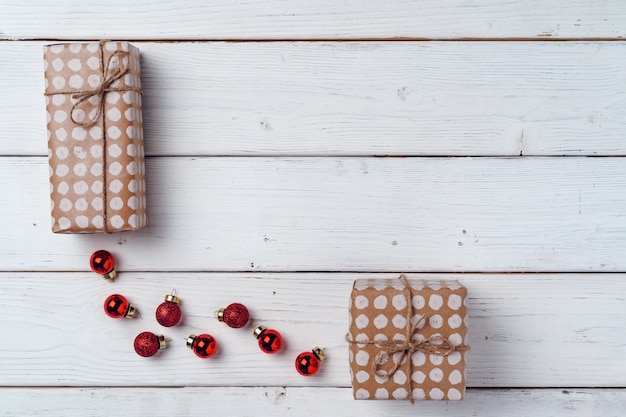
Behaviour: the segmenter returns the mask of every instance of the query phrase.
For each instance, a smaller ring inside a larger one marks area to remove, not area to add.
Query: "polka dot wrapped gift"
[[[52,230],[56,233],[76,233],[113,232],[125,230],[136,230],[146,225],[146,202],[140,71],[140,57],[138,49],[126,42],[106,42],[57,44],[44,46],[45,87],[52,209]]]
[[[462,400],[465,392],[465,354],[467,350],[467,290],[458,281],[446,280],[417,280],[409,282],[403,274],[399,279],[359,279],[354,282],[350,303],[350,324],[348,336],[350,366],[354,399],[439,400]]]

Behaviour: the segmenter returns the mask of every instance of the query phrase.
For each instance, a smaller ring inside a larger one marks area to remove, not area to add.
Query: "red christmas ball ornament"
[[[182,314],[179,304],[181,300],[173,293],[165,296],[165,301],[158,306],[156,310],[156,319],[158,323],[165,327],[171,327],[175,325],[181,320]]]
[[[190,334],[188,338],[186,343],[187,347],[191,349],[195,354],[197,356],[201,358],[209,358],[213,356],[217,352],[218,346],[217,342],[214,337],[209,334],[202,334],[198,335]]]
[[[90,266],[92,270],[98,274],[102,275],[106,279],[112,281],[116,277],[117,273],[114,268],[115,262],[113,255],[109,252],[105,250],[97,250],[91,255],[90,260]]]
[[[273,354],[277,352],[281,349],[283,342],[282,337],[278,331],[272,329],[268,329],[263,326],[259,326],[255,328],[253,333],[258,340],[258,344],[261,350],[266,353]]]
[[[133,318],[137,312],[136,308],[133,304],[129,303],[127,299],[123,295],[119,294],[112,294],[105,299],[104,306],[104,310],[106,314],[110,317],[115,318]]]
[[[232,328],[240,328],[246,325],[249,319],[249,312],[245,305],[238,303],[233,303],[224,308],[220,308],[217,313],[217,317],[220,322],[223,322]]]
[[[303,376],[311,376],[317,373],[320,367],[321,363],[325,358],[323,350],[316,346],[312,351],[308,352],[302,352],[296,359],[295,363],[295,367],[299,374]]]
[[[167,345],[164,335],[157,335],[151,332],[142,332],[135,338],[134,343],[134,348],[137,354],[143,357],[150,357],[155,355],[160,349],[164,349]]]

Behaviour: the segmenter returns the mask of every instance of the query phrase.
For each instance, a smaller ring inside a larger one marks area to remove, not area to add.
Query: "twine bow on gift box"
[[[412,302],[412,287],[403,273],[399,278],[405,283],[405,293],[407,301],[407,320],[406,333],[403,339],[386,340],[352,339],[346,334],[346,339],[350,344],[369,345],[375,345],[379,350],[375,356],[372,365],[372,373],[381,377],[390,377],[405,363],[407,367],[407,382],[409,393],[408,398],[413,404],[414,400],[412,395],[413,383],[410,370],[412,353],[419,351],[425,354],[447,356],[455,352],[465,352],[471,348],[466,345],[455,345],[439,334],[435,334],[426,339],[414,341],[413,336],[419,333],[420,326],[426,322],[427,316],[422,314],[413,322]],[[395,360],[390,360],[395,353],[401,353],[400,357]],[[391,366],[385,367],[383,366],[391,361]]]
[[[115,51],[105,63],[104,52],[104,47],[105,41],[100,41],[98,51],[99,55],[100,77],[100,81],[98,85],[89,89],[81,89],[52,91],[46,91],[44,95],[71,94],[71,99],[75,100],[70,112],[70,118],[74,124],[84,127],[89,127],[96,123],[99,119],[104,117],[105,97],[108,92],[116,92],[134,91],[142,94],[141,88],[131,86],[111,87],[115,82],[123,77],[129,71],[129,52],[123,51]],[[92,103],[96,108],[95,113],[90,112],[86,119],[76,117],[77,111],[86,101]],[[97,103],[91,102],[92,98],[97,98]],[[125,63],[123,58],[127,58]]]
[[[372,366],[372,371],[377,375],[383,377],[392,376],[400,367],[406,357],[417,351],[427,354],[447,356],[456,351],[467,351],[470,347],[463,345],[455,346],[447,339],[438,334],[433,335],[427,339],[419,341],[411,341],[412,334],[416,334],[421,324],[426,320],[427,316],[421,316],[415,324],[411,326],[410,335],[407,339],[397,340],[388,340],[360,341],[356,340],[355,343],[375,344],[380,350],[375,357]],[[392,355],[399,352],[402,354],[397,361],[392,360],[390,369],[384,369],[382,365],[384,365]],[[407,362],[411,359],[407,358]]]

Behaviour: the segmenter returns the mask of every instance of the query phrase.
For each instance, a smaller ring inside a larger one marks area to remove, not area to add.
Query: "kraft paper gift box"
[[[398,279],[358,279],[354,283],[350,301],[350,325],[348,334],[350,367],[354,399],[453,400],[462,400],[465,392],[465,356],[467,349],[467,290],[457,281],[447,280],[407,280],[404,275]]]
[[[46,45],[44,49],[45,86],[52,209],[52,230],[56,233],[86,233],[136,230],[146,225],[146,200],[139,50],[127,42],[100,42]]]

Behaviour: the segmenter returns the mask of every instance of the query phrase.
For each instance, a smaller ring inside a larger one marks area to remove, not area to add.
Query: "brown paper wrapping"
[[[409,289],[406,280],[402,279],[359,279],[354,282],[350,303],[349,353],[354,399],[463,400],[465,391],[465,352],[467,348],[467,290],[457,281],[431,280],[411,280]],[[411,335],[411,345],[406,347],[407,334]],[[443,353],[430,353],[429,351],[448,350]],[[399,347],[397,351],[393,354],[393,347]]]
[[[44,47],[45,83],[52,211],[52,230],[56,233],[86,233],[137,230],[147,224],[140,71],[140,57],[138,49],[126,42],[92,42],[49,45]]]

